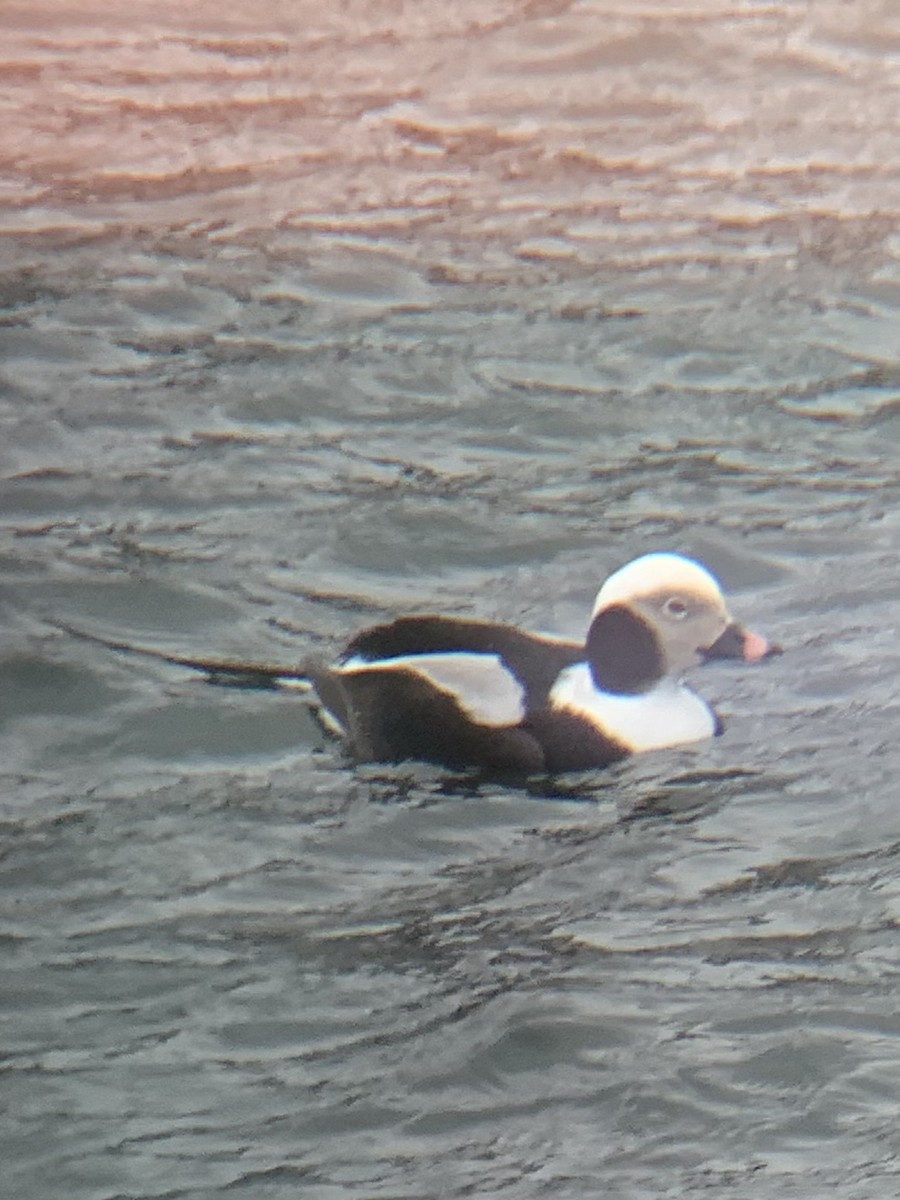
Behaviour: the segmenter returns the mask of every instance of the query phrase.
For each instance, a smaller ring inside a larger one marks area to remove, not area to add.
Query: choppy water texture
[[[21,1200],[513,1197],[893,1198],[899,1186],[900,754],[897,748],[900,390],[900,12],[894,3],[504,0],[117,4],[6,0],[0,31],[0,415],[2,419],[2,686],[3,1190]],[[608,570],[654,547],[692,552],[721,574],[738,615],[787,644],[786,657],[757,669],[708,667],[695,682],[727,715],[728,734],[707,747],[644,756],[555,797],[447,779],[427,768],[351,769],[291,696],[211,687],[175,668],[114,654],[60,632],[57,621],[166,650],[292,661],[388,614],[436,607],[574,633]]]

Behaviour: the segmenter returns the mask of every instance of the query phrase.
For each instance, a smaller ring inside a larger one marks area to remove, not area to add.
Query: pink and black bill
[[[712,645],[700,651],[702,657],[707,660],[722,659],[737,659],[752,663],[784,653],[781,646],[752,631],[746,629],[737,622],[732,622]]]

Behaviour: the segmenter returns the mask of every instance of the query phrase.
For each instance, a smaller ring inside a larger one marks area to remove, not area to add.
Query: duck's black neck
[[[641,694],[651,689],[664,676],[664,661],[656,635],[649,624],[627,607],[616,604],[602,610],[593,619],[586,640],[586,657],[595,685],[602,691],[617,694]]]

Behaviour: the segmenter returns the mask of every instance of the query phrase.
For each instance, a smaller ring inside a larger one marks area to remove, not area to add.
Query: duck
[[[333,663],[311,658],[296,674],[311,689],[320,720],[341,737],[355,763],[417,760],[452,769],[474,769],[490,773],[549,776],[604,767],[634,754],[698,742],[722,734],[723,724],[712,706],[685,681],[686,672],[710,659],[731,658],[754,664],[781,652],[781,647],[732,619],[717,578],[703,565],[681,554],[660,551],[639,556],[610,575],[597,593],[584,639],[569,639],[488,620],[429,614],[403,616],[356,633]]]

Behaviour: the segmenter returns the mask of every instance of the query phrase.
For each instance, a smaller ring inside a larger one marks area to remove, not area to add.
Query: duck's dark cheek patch
[[[624,605],[617,604],[604,609],[594,617],[587,637],[586,652],[594,683],[600,690],[615,694],[641,694],[655,685],[665,674],[664,659],[656,636],[649,624]]]

